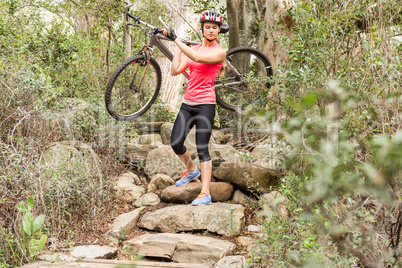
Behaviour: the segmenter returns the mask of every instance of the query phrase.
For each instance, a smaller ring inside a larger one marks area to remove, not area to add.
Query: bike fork
[[[141,78],[140,79],[138,86],[136,89],[137,94],[139,91],[140,93],[142,83],[144,79],[148,68],[150,63],[151,58],[153,53],[153,49],[151,47],[145,46],[141,51],[139,54],[145,54],[146,60],[146,65],[144,69],[144,71]],[[137,67],[135,72],[131,83],[130,84],[130,88],[133,86],[135,79],[139,69],[140,65],[142,65],[142,62],[141,62],[137,64]],[[142,52],[144,53],[141,53]]]

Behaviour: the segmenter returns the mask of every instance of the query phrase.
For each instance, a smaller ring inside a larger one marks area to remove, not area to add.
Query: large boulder
[[[219,234],[228,237],[234,236],[241,231],[245,221],[244,210],[244,206],[222,203],[215,203],[203,206],[181,205],[167,207],[151,212],[146,213],[142,218],[139,224],[140,228],[161,232],[173,232],[201,230],[206,230],[210,232]]]
[[[232,252],[235,248],[235,244],[220,239],[209,237],[185,234],[160,233],[162,234],[146,234],[123,243],[123,250],[132,254],[149,257],[155,257],[169,259],[176,262],[183,263],[204,263],[207,261],[218,261],[223,257]]]
[[[178,187],[174,185],[166,188],[162,193],[161,196],[162,201],[169,203],[184,203],[193,201],[198,195],[201,191],[202,187],[202,183],[190,183],[183,186]],[[228,183],[222,182],[210,182],[210,194],[213,202],[223,202],[229,200],[231,197],[234,189],[232,185]]]
[[[102,187],[102,171],[99,158],[92,148],[88,145],[83,143],[77,142],[72,143],[72,142],[65,141],[63,142],[58,142],[50,144],[44,151],[40,162],[44,169],[42,176],[51,176],[55,171],[62,180],[65,177],[81,177],[86,179],[95,178],[98,180],[99,187]]]
[[[280,175],[272,170],[271,170],[259,165],[251,163],[243,162],[235,161],[237,162],[225,162],[220,165],[213,173],[214,178],[221,181],[228,182],[235,186],[236,188],[247,191],[257,191],[263,193],[269,192],[271,186],[277,185],[277,179]]]
[[[163,146],[165,147],[160,147],[151,151],[148,155],[145,168],[145,172],[150,179],[157,174],[164,174],[169,176],[172,178],[178,178],[183,172],[186,168],[182,161],[178,157],[170,146]]]

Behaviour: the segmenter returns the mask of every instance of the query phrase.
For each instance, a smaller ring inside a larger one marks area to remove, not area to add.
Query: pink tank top
[[[207,103],[215,103],[216,101],[214,82],[218,74],[221,67],[222,67],[222,63],[207,64],[203,63],[198,63],[188,58],[188,66],[190,70],[190,76],[187,88],[183,97],[184,99],[192,102]],[[205,53],[217,47],[221,47],[217,44],[208,49]],[[197,51],[201,46],[199,45],[192,48]]]

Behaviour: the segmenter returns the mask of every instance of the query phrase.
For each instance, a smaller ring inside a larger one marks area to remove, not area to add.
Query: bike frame
[[[173,59],[174,55],[161,40],[169,41],[172,42],[170,39],[163,35],[158,34],[156,35],[152,35],[151,33],[151,38],[149,43],[148,46],[151,47],[156,46],[171,62]],[[197,45],[202,43],[200,42],[196,42],[192,41],[191,40],[190,45]],[[189,78],[189,75],[186,70],[182,73],[188,78]]]
[[[152,33],[148,33],[150,36],[150,40],[148,44],[148,48],[151,48],[151,57],[153,53],[153,46],[155,46],[172,62],[174,55],[166,46],[161,40],[169,41],[170,42],[174,42],[168,38],[164,35],[158,34],[161,30],[157,27],[140,20],[139,18],[132,15],[128,13],[129,16],[134,19],[136,23],[131,25],[141,28],[138,24],[139,22],[149,28],[153,29]],[[202,42],[195,41],[191,41],[179,39],[180,40],[187,45],[198,45]],[[243,76],[232,66],[230,62],[226,60],[227,67],[234,71],[239,77]],[[234,82],[230,83],[225,83],[225,86],[227,86],[239,84],[239,82]],[[188,80],[189,76],[186,70],[183,73]],[[224,84],[219,84],[214,87],[219,87]],[[160,18],[162,23],[166,25]]]

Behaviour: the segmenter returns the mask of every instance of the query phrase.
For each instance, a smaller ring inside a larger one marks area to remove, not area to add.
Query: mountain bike
[[[160,67],[156,60],[152,57],[154,52],[154,46],[158,48],[166,58],[172,61],[173,57],[173,53],[166,47],[162,41],[173,42],[162,34],[162,29],[156,26],[151,25],[143,21],[129,12],[126,14],[134,20],[134,24],[129,25],[141,28],[150,38],[148,44],[144,45],[140,51],[134,56],[127,59],[116,68],[109,80],[106,87],[105,98],[105,102],[107,110],[112,117],[120,121],[131,121],[141,116],[150,108],[157,98],[161,86],[162,76]],[[215,84],[216,100],[219,105],[226,109],[242,113],[247,106],[258,103],[259,99],[264,95],[271,86],[270,79],[272,76],[272,67],[267,57],[257,49],[249,47],[237,47],[227,51],[227,55],[224,74],[215,80]],[[187,45],[198,45],[200,42],[179,39]],[[188,72],[184,71],[183,73],[186,78],[190,78]],[[161,22],[168,30],[168,28],[161,18],[159,18]],[[141,27],[142,24],[146,28]],[[226,29],[228,32],[228,25]]]

